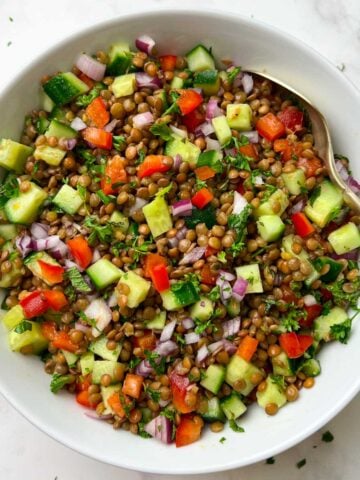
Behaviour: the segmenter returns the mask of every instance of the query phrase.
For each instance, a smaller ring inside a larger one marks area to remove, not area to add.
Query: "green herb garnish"
[[[57,393],[66,385],[73,382],[73,376],[71,375],[63,375],[57,374],[55,373],[52,377],[52,379],[50,385],[50,389],[52,393]]]
[[[65,274],[65,278],[69,279],[71,283],[75,290],[86,293],[91,291],[91,289],[84,280],[79,270],[75,267],[72,267],[67,270]]]
[[[0,187],[0,208],[1,208],[6,204],[9,199],[14,198],[19,196],[20,192],[19,188],[19,184],[17,180],[17,177],[13,174],[8,174],[4,182]]]
[[[31,331],[32,329],[32,323],[28,321],[24,320],[17,325],[14,330],[16,333],[21,334],[27,331]]]
[[[97,83],[90,91],[89,93],[79,96],[76,101],[76,105],[80,107],[87,107],[93,100],[99,96],[101,92],[105,87],[105,85],[101,83]]]
[[[338,341],[344,344],[346,344],[350,336],[351,331],[352,321],[349,317],[348,319],[347,319],[343,322],[339,324],[337,324],[331,325],[330,330],[330,334],[333,339]]]
[[[149,130],[153,135],[158,136],[165,141],[169,141],[173,139],[173,133],[169,126],[164,123],[157,123],[153,125],[152,125]]]
[[[234,419],[230,419],[232,420],[229,420],[229,425],[230,427],[234,432],[241,433],[245,432],[244,428],[238,425],[236,421]]]

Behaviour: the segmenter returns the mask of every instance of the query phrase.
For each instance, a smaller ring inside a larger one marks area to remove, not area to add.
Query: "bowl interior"
[[[201,473],[234,468],[265,459],[293,445],[319,428],[349,402],[360,388],[360,377],[354,365],[360,365],[360,349],[356,346],[360,339],[360,329],[356,324],[349,345],[335,344],[325,348],[321,355],[323,371],[312,391],[302,391],[300,401],[287,406],[275,417],[268,417],[257,407],[250,408],[242,423],[247,433],[238,434],[229,430],[217,435],[208,433],[198,442],[186,448],[178,449],[140,438],[121,431],[115,431],[106,424],[89,419],[66,392],[54,396],[49,389],[50,377],[43,373],[43,366],[39,360],[11,353],[6,344],[5,330],[0,326],[0,389],[16,408],[38,427],[58,440],[80,452],[102,461],[127,468],[156,473]],[[323,113],[328,121],[336,151],[355,159],[360,147],[360,138],[357,130],[357,113],[360,108],[360,98],[358,92],[335,68],[308,47],[268,26],[249,19],[208,12],[163,11],[123,17],[87,30],[68,39],[33,63],[23,71],[0,97],[0,110],[7,113],[0,116],[0,136],[16,139],[20,133],[24,115],[38,104],[39,79],[42,75],[70,68],[78,52],[84,51],[89,53],[106,48],[115,41],[124,40],[132,42],[138,34],[147,33],[155,39],[161,53],[183,53],[199,42],[212,47],[216,59],[230,58],[245,68],[265,71],[291,85],[310,99]],[[352,170],[360,178],[360,165],[352,162]],[[228,439],[223,445],[218,442],[223,435]]]

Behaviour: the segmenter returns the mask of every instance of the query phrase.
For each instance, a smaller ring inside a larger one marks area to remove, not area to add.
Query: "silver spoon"
[[[340,176],[336,168],[335,163],[334,156],[329,129],[326,121],[324,117],[311,103],[308,99],[286,84],[270,75],[258,71],[245,69],[247,72],[252,73],[258,76],[269,80],[276,85],[277,84],[297,97],[308,113],[312,124],[312,131],[314,138],[316,148],[320,157],[323,161],[327,169],[329,176],[332,181],[343,193],[344,202],[353,210],[360,214],[360,199],[346,184]]]

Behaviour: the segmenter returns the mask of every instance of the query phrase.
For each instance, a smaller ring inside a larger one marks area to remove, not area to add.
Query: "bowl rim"
[[[184,7],[156,7],[150,10],[139,11],[117,16],[85,27],[68,35],[44,50],[24,67],[19,69],[10,79],[0,91],[0,100],[9,93],[13,82],[25,75],[42,63],[45,58],[55,52],[63,46],[75,41],[85,35],[115,25],[120,21],[132,21],[140,17],[146,19],[178,13],[187,16],[195,15],[212,18],[221,18],[226,21],[235,21],[245,24],[254,24],[260,29],[284,39],[288,44],[292,44],[315,57],[330,68],[339,81],[351,89],[353,94],[360,99],[360,89],[346,76],[326,57],[304,41],[267,22],[235,12],[229,11],[224,12],[214,8],[209,8],[205,12],[198,7],[189,9]],[[360,390],[360,375],[358,379],[344,394],[342,399],[321,415],[317,421],[275,446],[254,454],[244,460],[239,458],[225,464],[205,465],[200,468],[183,465],[181,469],[177,469],[175,474],[180,475],[203,474],[225,471],[251,465],[281,453],[296,445],[317,431],[338,414],[356,395]],[[136,465],[135,462],[124,459],[118,462],[108,460],[99,452],[93,452],[85,446],[79,445],[69,436],[65,436],[48,425],[38,415],[33,415],[31,409],[27,409],[24,402],[18,400],[12,393],[10,388],[3,384],[0,376],[0,392],[9,403],[27,420],[38,429],[63,445],[80,454],[103,463],[130,470],[154,474],[170,474],[174,473],[166,468]]]

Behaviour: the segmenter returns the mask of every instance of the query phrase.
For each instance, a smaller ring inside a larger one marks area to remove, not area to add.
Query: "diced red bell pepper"
[[[305,214],[301,212],[298,212],[291,215],[291,220],[294,226],[294,227],[296,234],[303,238],[308,236],[315,232],[315,228],[314,227],[308,219]]]
[[[137,174],[139,178],[143,178],[151,175],[155,173],[164,173],[168,171],[171,167],[165,160],[166,157],[163,155],[148,155],[144,160],[140,166],[139,166]]]
[[[197,408],[194,406],[190,406],[185,402],[185,398],[187,393],[187,388],[190,383],[189,379],[185,376],[179,375],[173,371],[170,376],[170,383],[172,394],[172,402],[176,409],[181,413],[190,413]]]
[[[205,122],[205,115],[204,113],[199,111],[199,109],[196,109],[186,115],[182,116],[182,122],[190,133],[194,133],[197,127],[203,123]]]
[[[60,349],[72,352],[72,353],[76,352],[80,347],[72,342],[68,333],[64,331],[58,331],[54,322],[43,322],[41,325],[41,329],[42,333],[47,340],[51,341],[54,347]]]
[[[195,415],[182,415],[180,422],[176,430],[175,442],[177,448],[188,445],[195,442],[200,438],[203,425],[203,421],[199,416]]]
[[[94,127],[88,127],[82,131],[83,136],[86,141],[91,144],[98,148],[106,150],[111,150],[112,147],[113,137],[112,133],[107,132],[102,129]]]
[[[160,64],[163,71],[174,71],[176,66],[176,64],[177,56],[173,55],[164,55],[159,57]]]
[[[126,412],[124,406],[128,406],[130,408],[132,401],[125,395],[124,395],[120,392],[114,392],[107,400],[109,405],[114,412],[118,417],[123,418],[126,416]]]
[[[206,246],[205,255],[204,253],[205,258],[209,257],[210,256],[215,255],[217,254],[219,250],[216,249],[208,245]]]
[[[243,145],[238,148],[239,152],[244,155],[250,158],[256,159],[260,158],[258,157],[258,153],[256,148],[253,144],[249,143],[250,144]]]
[[[205,165],[197,168],[194,171],[197,177],[198,178],[203,181],[207,180],[214,177],[216,174],[215,170],[214,170],[210,167]]]
[[[48,303],[45,297],[41,291],[35,290],[37,291],[32,292],[24,298],[19,302],[23,309],[24,315],[27,318],[31,318],[39,316],[46,312],[49,307]]]
[[[275,152],[281,153],[281,157],[282,161],[286,162],[290,160],[299,158],[303,150],[302,144],[299,142],[291,143],[286,139],[281,138],[274,141],[273,147]]]
[[[240,180],[236,188],[236,191],[242,195],[245,193],[245,189],[244,185],[243,180]]]
[[[289,130],[293,132],[297,132],[303,128],[304,115],[302,111],[300,111],[297,107],[291,106],[287,106],[284,110],[280,111],[277,115],[280,120],[285,126]]]
[[[38,260],[38,263],[40,267],[42,275],[45,278],[46,282],[52,285],[63,282],[64,268],[62,267],[63,266],[50,264],[42,260]]]
[[[206,205],[212,201],[214,197],[212,193],[206,188],[205,187],[201,189],[192,197],[191,201],[193,205],[200,209],[204,208]]]
[[[166,266],[163,264],[159,264],[155,266],[154,265],[151,276],[152,281],[156,290],[156,291],[160,293],[169,289],[170,287],[170,282]]]
[[[167,266],[167,262],[166,258],[158,254],[152,253],[150,253],[146,255],[144,263],[144,273],[145,277],[150,278],[151,278],[152,272],[155,266],[161,264],[165,266],[166,267]]]
[[[145,350],[151,351],[155,348],[156,344],[156,337],[152,331],[150,330],[145,330],[143,336],[139,337],[133,337],[133,346],[139,348],[144,352],[145,352]]]
[[[44,289],[43,294],[48,304],[48,307],[52,309],[52,310],[59,311],[67,305],[68,305],[68,302],[66,297],[62,291],[56,290],[45,290]]]
[[[289,333],[284,333],[279,336],[279,342],[281,347],[285,352],[289,358],[298,358],[302,356],[308,348],[312,345],[313,341],[313,337],[309,335],[305,335],[297,334],[294,332],[287,332]]]
[[[84,269],[88,267],[91,262],[93,257],[93,253],[89,245],[87,240],[82,236],[78,236],[74,238],[67,241],[67,245],[70,251],[76,262],[80,267]]]
[[[110,119],[110,114],[106,108],[105,102],[101,97],[97,97],[88,105],[86,109],[86,113],[88,117],[97,128],[102,128],[109,123]]]
[[[90,377],[90,375],[85,375],[87,376],[83,376],[77,377],[76,386],[76,391],[79,392],[83,391],[88,390],[91,384]]]
[[[123,383],[122,391],[124,394],[136,399],[138,399],[140,396],[144,380],[142,376],[134,374],[128,373],[127,374]]]
[[[217,274],[213,272],[212,272],[211,268],[209,264],[205,264],[200,273],[201,281],[203,283],[207,285],[214,285],[216,284]]]
[[[87,390],[82,390],[84,391],[80,391],[76,396],[76,401],[81,405],[87,408],[90,408],[95,409],[96,407],[96,405],[91,404],[89,400],[89,391]]]
[[[248,335],[246,335],[241,341],[238,348],[236,352],[236,354],[248,362],[250,362],[253,356],[257,349],[259,342],[258,340]]]
[[[321,314],[322,309],[322,305],[318,304],[316,304],[309,306],[304,305],[306,306],[303,307],[306,313],[306,317],[299,319],[299,323],[302,328],[311,328],[315,319]]]
[[[305,171],[305,175],[307,178],[311,177],[316,176],[316,172],[323,167],[322,161],[318,158],[317,157],[307,158],[300,157],[297,162],[297,166]]]
[[[95,83],[92,79],[90,79],[87,75],[82,72],[78,75],[78,78],[82,81],[91,89],[94,87]]]
[[[177,104],[179,108],[182,115],[186,115],[195,110],[203,101],[203,97],[199,93],[194,90],[188,89],[182,91],[179,98],[177,100]]]
[[[125,159],[119,156],[120,155],[116,155],[107,161],[105,168],[104,176],[101,180],[101,188],[103,192],[107,195],[116,194],[121,185],[127,183],[127,173],[125,169]]]
[[[285,126],[273,113],[269,112],[269,113],[265,115],[258,120],[256,124],[256,128],[260,135],[270,141],[274,141],[275,139],[279,138],[285,134]]]

